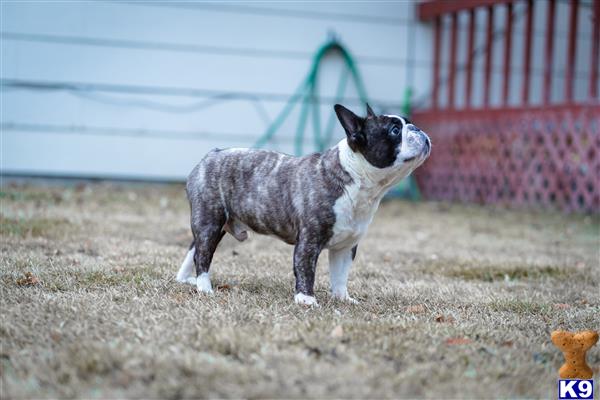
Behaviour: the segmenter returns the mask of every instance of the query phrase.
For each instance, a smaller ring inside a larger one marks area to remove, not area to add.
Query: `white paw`
[[[208,273],[202,273],[201,275],[197,277],[196,282],[197,290],[201,293],[212,294],[213,292],[211,283],[210,278]]]
[[[298,304],[315,307],[319,307],[319,306],[315,297],[302,294],[303,293],[299,293],[295,295],[294,299],[296,304]]]
[[[192,285],[194,285],[194,287],[197,283],[197,278],[195,277],[189,277],[182,283],[186,283]]]
[[[189,276],[191,277],[182,277],[184,278],[178,277],[177,276],[176,281],[183,284],[189,284],[195,286],[197,285],[197,278],[195,277]]]
[[[344,292],[332,292],[332,296],[334,299],[352,304],[358,304],[359,302],[355,299],[348,295],[347,291],[342,291]]]

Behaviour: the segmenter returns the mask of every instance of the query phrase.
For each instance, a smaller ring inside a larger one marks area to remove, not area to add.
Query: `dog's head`
[[[379,169],[408,167],[412,170],[422,163],[431,154],[431,143],[429,137],[417,127],[405,118],[393,115],[376,115],[367,103],[367,117],[363,118],[356,115],[342,105],[336,104],[334,108],[338,118],[346,133],[349,147],[356,153],[360,153],[369,164]]]

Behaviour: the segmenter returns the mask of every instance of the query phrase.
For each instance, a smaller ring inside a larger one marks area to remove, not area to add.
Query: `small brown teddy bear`
[[[593,346],[598,340],[599,336],[597,332],[587,330],[576,333],[572,333],[564,331],[555,331],[551,333],[551,339],[555,346],[562,351],[565,358],[565,362],[559,370],[559,376],[563,379],[591,379],[593,374],[592,369],[587,365],[585,357],[587,350]]]

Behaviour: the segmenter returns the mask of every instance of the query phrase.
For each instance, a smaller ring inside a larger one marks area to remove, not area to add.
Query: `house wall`
[[[183,179],[196,162],[212,147],[252,146],[282,110],[308,72],[314,52],[333,34],[352,52],[375,110],[399,114],[406,87],[413,87],[415,103],[425,108],[431,97],[432,24],[418,22],[415,3],[285,3],[133,3],[107,2],[1,2],[2,147],[2,173],[13,174],[176,180]],[[335,54],[325,58],[319,77],[322,126],[332,117],[333,100],[343,63]],[[299,111],[298,104],[267,147],[292,153]],[[343,102],[360,114],[365,110],[351,84]],[[585,15],[582,11],[582,48],[577,55],[583,58],[587,47]],[[304,151],[313,149],[311,122],[306,127]],[[495,47],[495,71],[500,69],[501,45]],[[344,137],[341,128],[336,124],[332,143]],[[478,25],[478,43],[484,39],[485,23]],[[590,59],[578,68],[577,76],[584,76]],[[580,80],[575,94],[584,93],[585,80]],[[493,83],[493,98],[499,98],[499,85]],[[535,56],[533,66],[539,70],[541,57]],[[535,26],[544,26],[540,12]],[[517,21],[515,35],[521,35],[519,25]],[[515,50],[518,54],[519,39],[515,39]],[[559,52],[556,62],[565,63]],[[533,84],[540,85],[537,72]],[[558,15],[564,7],[559,3]]]

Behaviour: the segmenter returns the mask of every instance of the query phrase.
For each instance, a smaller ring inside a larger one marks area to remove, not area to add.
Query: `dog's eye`
[[[401,132],[400,128],[397,126],[393,126],[390,130],[390,134],[394,136],[398,136]]]

